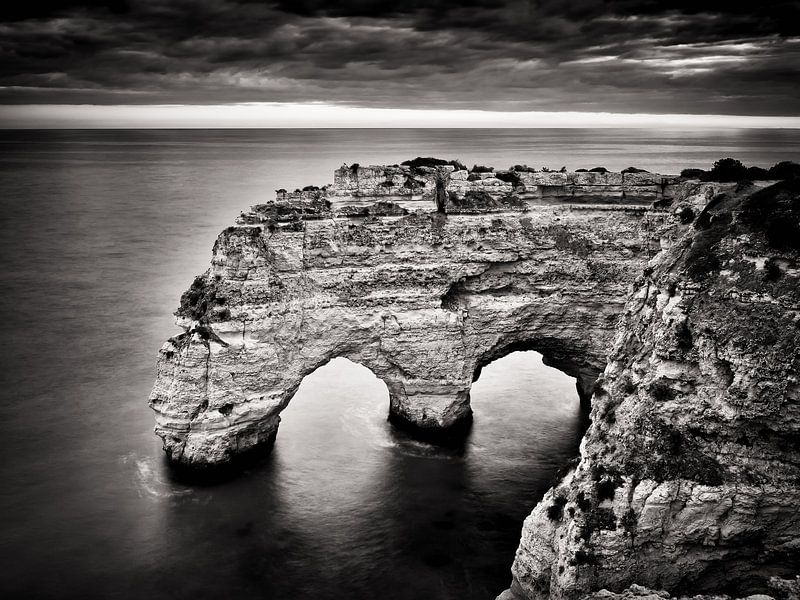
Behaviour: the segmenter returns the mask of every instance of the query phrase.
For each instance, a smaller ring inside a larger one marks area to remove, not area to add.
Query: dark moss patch
[[[739,221],[753,230],[763,233],[771,247],[781,250],[800,250],[800,179],[796,178],[789,180],[783,181],[758,191],[747,198],[744,202],[739,217]]]
[[[589,241],[567,230],[564,226],[555,225],[548,228],[554,239],[554,244],[556,249],[569,251],[581,257],[585,257],[589,255],[591,248]]]
[[[651,397],[652,396],[659,402],[666,402],[673,399],[675,397],[675,393],[671,387],[659,381],[650,385],[649,389]]]
[[[780,268],[774,258],[769,258],[765,264],[765,272],[764,279],[768,281],[776,281],[780,278],[782,273]]]
[[[518,173],[514,171],[501,171],[496,174],[496,178],[502,181],[510,183],[515,187],[521,186],[521,179]]]
[[[209,308],[215,304],[216,296],[216,288],[213,282],[209,282],[205,276],[197,276],[192,283],[189,289],[182,294],[179,307],[175,314],[178,316],[186,317],[196,321],[204,322],[208,320],[208,316]]]
[[[590,521],[593,529],[597,531],[602,530],[616,530],[617,526],[617,521],[613,510],[606,508],[597,508],[591,515]]]
[[[620,483],[616,480],[611,478],[605,478],[596,483],[595,488],[597,496],[598,502],[601,502],[605,500],[613,500],[615,496],[615,492]]]
[[[713,215],[706,208],[698,218],[694,226],[700,231],[694,238],[686,258],[686,271],[689,277],[696,281],[705,279],[721,268],[721,262],[720,255],[717,251],[717,246],[728,232],[732,217],[730,213],[721,213]]]
[[[576,505],[581,511],[586,512],[590,510],[592,506],[591,500],[587,498],[584,492],[580,491],[576,496]]]
[[[619,524],[627,534],[631,536],[635,536],[637,532],[638,526],[638,521],[635,513],[632,508],[628,508],[620,519]]]
[[[432,168],[449,165],[454,167],[457,170],[466,170],[466,167],[459,160],[448,160],[431,157],[417,157],[413,159],[404,161],[403,160],[402,165],[411,167],[413,169],[424,167]]]
[[[693,346],[693,336],[691,330],[687,321],[680,321],[675,327],[674,332],[677,343],[677,347],[682,350],[690,350]]]
[[[554,499],[553,503],[547,509],[547,515],[549,519],[553,521],[558,521],[562,519],[563,513],[563,509],[567,502],[567,498],[561,495],[557,495]]]
[[[626,395],[630,395],[636,392],[638,388],[637,387],[630,378],[626,377],[623,384],[623,390]]]
[[[571,561],[571,564],[579,566],[584,565],[592,565],[597,564],[598,560],[595,554],[591,552],[580,549],[576,551],[574,557]]]
[[[683,433],[672,425],[660,421],[649,414],[642,414],[632,428],[637,434],[636,444],[629,446],[630,450],[622,457],[623,472],[638,480],[651,479],[659,482],[682,478],[692,480],[705,485],[720,485],[724,480],[724,471],[720,464],[708,454],[701,441],[687,432]]]
[[[684,207],[679,211],[678,216],[679,219],[682,224],[689,224],[694,220],[695,216],[695,211],[690,207]]]
[[[490,212],[509,209],[522,210],[526,210],[526,204],[517,196],[513,194],[507,194],[499,197],[495,197],[485,191],[479,190],[469,190],[462,197],[452,191],[448,193],[447,206],[447,212],[458,213],[471,213]]]

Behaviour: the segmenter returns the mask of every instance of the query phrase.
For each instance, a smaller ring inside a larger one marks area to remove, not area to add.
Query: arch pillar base
[[[156,426],[155,433],[161,437],[168,462],[174,471],[185,474],[218,476],[237,471],[260,460],[270,453],[277,435],[280,418],[278,414],[266,419],[247,422],[224,428],[216,428],[194,429],[179,435],[167,428]]]
[[[408,433],[415,438],[428,442],[448,444],[461,442],[470,431],[472,423],[472,412],[469,401],[469,390],[456,393],[439,394],[421,393],[411,395],[401,394],[390,394],[390,404],[389,421],[397,428]]]

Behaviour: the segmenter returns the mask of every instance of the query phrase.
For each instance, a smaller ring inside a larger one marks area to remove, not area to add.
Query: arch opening
[[[389,389],[385,382],[366,366],[343,356],[338,356],[327,361],[303,377],[297,389],[280,413],[281,419],[279,438],[291,438],[295,431],[302,429],[304,438],[316,437],[330,438],[333,422],[338,430],[355,432],[355,424],[375,428],[378,421],[385,421],[389,403]]]
[[[402,436],[387,420],[389,387],[369,368],[344,357],[335,358],[306,375],[281,414],[283,418],[272,455],[268,477],[250,477],[250,485],[259,486],[272,507],[251,524],[248,535],[268,541],[269,570],[259,575],[267,578],[278,572],[283,583],[307,587],[316,594],[336,593],[337,597],[368,597],[369,592],[387,586],[404,591],[398,598],[433,596],[445,578],[459,598],[482,599],[508,583],[508,565],[518,543],[520,527],[536,500],[544,494],[559,466],[576,454],[581,433],[580,408],[572,378],[544,365],[539,353],[515,351],[483,366],[472,393],[476,422],[460,453]],[[276,528],[293,541],[287,548],[273,535]],[[470,582],[464,582],[463,572],[474,574]],[[319,576],[309,584],[309,569]],[[363,574],[354,581],[353,571]]]
[[[582,407],[588,411],[595,383],[602,371],[604,360],[602,366],[594,361],[593,357],[587,356],[583,349],[574,348],[555,338],[544,337],[533,339],[513,340],[502,342],[480,355],[476,363],[473,373],[473,382],[477,381],[486,366],[511,354],[521,352],[533,352],[541,356],[541,362],[546,366],[557,370],[574,380],[574,386]]]
[[[539,461],[540,474],[532,476],[541,478],[541,495],[547,490],[556,471],[573,460],[578,454],[579,444],[589,425],[589,412],[576,391],[576,379],[549,364],[541,353],[531,350],[514,350],[483,366],[472,387],[471,402],[475,420],[472,444],[482,446],[490,443],[495,447],[492,451],[500,461],[506,460],[513,462]],[[540,475],[549,469],[551,475],[542,479]]]

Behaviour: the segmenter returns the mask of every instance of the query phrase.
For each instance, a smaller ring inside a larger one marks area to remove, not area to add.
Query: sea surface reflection
[[[473,391],[475,425],[463,449],[443,449],[412,440],[387,423],[388,395],[385,385],[365,367],[337,358],[307,377],[286,411],[272,455],[237,479],[205,487],[188,487],[160,477],[160,470],[138,462],[140,492],[163,510],[163,520],[154,533],[163,535],[161,553],[169,558],[169,569],[156,569],[161,583],[151,593],[168,588],[172,597],[237,595],[276,598],[490,598],[508,584],[508,571],[518,539],[522,521],[546,488],[559,465],[574,457],[585,420],[578,405],[573,379],[543,365],[535,352],[515,353],[485,368]]]

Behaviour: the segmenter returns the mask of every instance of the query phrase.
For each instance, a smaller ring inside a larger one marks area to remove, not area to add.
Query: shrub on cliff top
[[[793,249],[800,250],[800,178],[793,178],[776,184],[758,191],[750,196],[743,204],[739,221],[755,230],[762,230],[768,242],[773,248],[781,250]]]
[[[466,170],[466,166],[461,163],[460,161],[455,159],[451,160],[447,160],[430,157],[417,157],[413,159],[404,161],[400,164],[414,168],[424,167],[453,166],[457,170]]]
[[[492,167],[480,165],[474,165],[470,171],[470,173],[489,173],[494,172],[494,168]]]
[[[607,173],[609,172],[607,168],[603,167],[596,167],[589,169],[589,172],[603,173]]]
[[[561,519],[563,515],[563,509],[567,502],[567,498],[562,495],[557,495],[554,499],[552,505],[547,508],[547,515],[550,520],[556,521]]]
[[[783,161],[778,163],[769,169],[768,172],[770,178],[779,179],[785,179],[800,178],[800,164],[789,161]]]
[[[681,170],[681,177],[711,181],[734,182],[749,180],[753,181],[774,179],[781,180],[796,178],[800,177],[800,164],[789,161],[780,162],[768,169],[755,166],[747,167],[739,161],[732,158],[725,158],[715,162],[711,171],[695,168]]]
[[[724,182],[731,181],[739,181],[743,179],[747,176],[747,168],[738,160],[731,158],[725,158],[715,162],[710,173],[712,180]]]
[[[621,171],[623,173],[649,173],[649,171],[635,167],[631,166],[631,167],[626,168]]]
[[[496,173],[496,176],[499,180],[510,183],[515,187],[520,185],[521,181],[520,177],[517,172],[513,171],[501,171]]]
[[[510,167],[509,171],[524,172],[535,172],[537,171],[533,168],[526,165],[521,165],[517,164]]]

